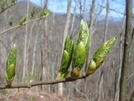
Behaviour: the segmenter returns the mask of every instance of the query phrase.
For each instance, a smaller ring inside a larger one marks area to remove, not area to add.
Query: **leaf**
[[[65,78],[66,77],[68,73],[68,69],[70,66],[72,56],[73,48],[73,42],[74,41],[70,40],[69,36],[67,36],[65,42],[64,49],[62,57],[60,69],[58,73],[57,74],[56,79],[63,78]]]
[[[4,89],[4,93],[7,97],[9,93],[8,89]]]
[[[12,26],[13,22],[13,16],[14,15],[10,16],[9,21],[9,25]]]
[[[34,69],[34,73],[33,78],[36,79],[37,77],[37,73],[36,69]]]
[[[26,16],[20,19],[20,25],[23,25],[26,21],[27,20]]]
[[[8,54],[8,58],[6,62],[6,68],[7,70],[9,66],[13,64],[16,66],[16,60],[17,52],[16,45],[14,44],[11,50],[9,56]]]
[[[80,43],[76,46],[76,47],[74,51],[73,64],[72,63],[73,68],[80,68],[81,69],[84,63],[86,56],[86,49],[82,42]]]
[[[30,82],[33,81],[33,77],[32,73],[30,73],[29,78]]]
[[[93,57],[88,66],[88,70],[84,73],[87,75],[93,74],[96,70],[98,67],[99,69],[99,67],[104,61],[104,60],[112,47],[117,38],[118,37],[115,37],[111,39],[101,45],[98,49],[93,56]]]
[[[33,8],[30,15],[30,19],[32,19],[35,13],[36,7],[33,7]]]
[[[40,19],[41,19],[46,16],[50,13],[50,10],[48,10],[42,9],[40,13]]]
[[[26,78],[23,78],[23,82],[25,85],[26,81]]]
[[[11,86],[11,84],[14,78],[15,74],[16,61],[17,53],[16,45],[14,44],[8,56],[8,58],[6,62],[6,71],[5,76],[7,83],[7,85]]]
[[[88,50],[89,40],[90,40],[88,26],[85,20],[81,20],[80,28],[79,33],[77,40],[75,49],[74,50],[73,57],[72,66],[72,70],[71,75],[72,73],[71,77],[76,79],[79,75],[80,71],[82,68],[84,64]],[[78,69],[75,69],[76,68]]]
[[[8,68],[6,72],[8,76],[7,80],[8,79],[9,80],[13,80],[13,79],[15,75],[15,65],[13,64],[11,64]]]
[[[115,41],[116,41],[117,37],[115,37],[111,39],[101,45],[98,49],[93,56],[93,58],[92,58],[95,62],[97,66],[97,68],[101,65],[106,57],[106,56],[109,52]]]
[[[17,1],[18,0],[12,0],[12,2],[14,5]]]
[[[61,64],[61,66],[60,71],[64,73],[66,72],[69,60],[69,55],[67,51],[65,50],[64,50],[62,59]]]
[[[89,69],[96,69],[97,65],[96,67],[96,64],[94,60],[91,60],[88,66]]]
[[[76,79],[79,77],[80,72],[80,68],[74,68],[71,72],[71,78]]]
[[[78,45],[81,41],[86,48],[87,51],[88,49],[88,47],[90,39],[88,26],[85,20],[81,20],[80,29],[77,41],[76,45]]]

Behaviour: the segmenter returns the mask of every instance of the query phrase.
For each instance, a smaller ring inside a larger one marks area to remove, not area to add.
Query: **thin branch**
[[[9,7],[1,11],[0,14],[8,9],[13,6],[17,4],[18,3],[12,3]]]
[[[80,75],[82,76],[78,76],[80,77],[76,79],[72,79],[71,77],[68,77],[64,79],[60,79],[48,81],[39,81],[25,84],[18,84],[10,86],[4,85],[0,86],[0,89],[4,89],[9,88],[7,89],[20,88],[30,88],[34,86],[45,85],[49,85],[61,83],[67,82],[71,82],[81,79],[83,79],[89,76],[85,75]]]
[[[125,15],[125,13],[122,13],[114,9],[109,8],[109,10],[113,11],[120,14]],[[105,8],[107,7],[97,4],[101,7],[104,8]],[[134,18],[134,15],[132,15],[132,18]]]
[[[116,12],[120,14],[125,15],[125,14],[115,10],[116,9],[113,9],[109,8],[109,10]],[[108,8],[105,6],[103,6],[99,4],[98,5],[103,8]]]
[[[29,23],[33,22],[38,21],[48,16],[50,14],[48,13],[47,15],[42,18],[38,18],[33,20],[28,21],[21,25],[17,25],[8,29],[4,30],[5,31],[0,32],[0,35],[8,31],[12,30],[16,28],[18,28]]]
[[[119,32],[122,34],[123,31],[114,20],[110,12],[110,15],[112,19],[112,20],[114,23]]]

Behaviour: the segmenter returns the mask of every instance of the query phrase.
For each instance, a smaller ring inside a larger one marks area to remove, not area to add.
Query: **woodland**
[[[28,0],[22,0],[18,1],[14,0],[0,0],[0,101],[40,101],[60,101],[134,101],[134,62],[133,64],[134,56],[134,1],[132,0],[116,0],[66,0],[66,8],[67,8],[65,13],[60,13],[49,10],[49,2],[54,0],[40,0],[44,3],[40,6]],[[69,69],[69,73],[66,78],[60,79],[56,79],[56,75],[59,70],[61,65],[62,55],[64,47],[66,36],[69,36],[72,41],[76,44],[77,39],[80,28],[80,24],[82,19],[86,20],[89,31],[90,41],[88,46],[89,46],[86,58],[79,77],[75,79],[70,79],[72,68],[72,63]],[[87,69],[90,61],[91,61],[94,54],[99,47],[105,42],[115,37],[117,38],[101,66],[91,75],[87,76],[81,76]],[[11,86],[5,86],[7,85],[5,77],[6,67],[6,62],[11,49],[15,43],[17,50],[16,66],[15,71],[15,76]],[[124,12],[120,12],[120,10],[111,7],[117,3],[122,3],[122,10],[124,7]],[[41,17],[40,15],[43,8],[46,12],[45,13],[46,15]],[[118,17],[113,17],[111,12],[115,12]],[[36,9],[33,16],[30,15],[33,9]],[[19,21],[23,18],[27,19],[23,22]],[[62,4],[59,0],[58,4],[63,5]],[[105,14],[101,13],[105,10]],[[86,3],[90,3],[87,6]],[[33,86],[29,85],[33,83]]]

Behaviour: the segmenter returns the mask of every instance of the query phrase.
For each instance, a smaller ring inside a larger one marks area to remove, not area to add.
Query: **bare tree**
[[[119,49],[119,58],[120,62],[119,60],[120,67],[119,65],[119,73],[118,71],[119,74],[117,83],[116,87],[117,85],[116,90],[115,97],[115,101],[119,101],[119,97],[120,87],[120,81],[121,75],[121,71],[122,67],[121,69],[122,65],[122,61],[123,55],[122,57],[123,53],[123,49],[122,51],[123,47],[123,41],[124,43],[123,39],[124,33],[124,29],[123,31],[125,24],[125,15],[122,21],[122,25],[120,31],[119,29],[120,34],[120,38]],[[119,28],[118,25],[117,27]]]
[[[107,4],[103,8],[102,4],[98,6],[98,4],[97,0],[93,0],[88,2],[88,0],[75,0],[77,6],[75,6],[74,11],[72,18],[70,18],[71,14],[69,8],[72,9],[69,5],[69,1],[72,2],[72,0],[68,0],[68,7],[66,16],[59,14],[51,12],[50,16],[47,18],[38,22],[32,21],[29,19],[32,23],[27,25],[28,27],[22,26],[26,29],[22,32],[27,34],[23,34],[18,31],[20,36],[18,40],[16,37],[18,43],[21,39],[22,44],[18,44],[17,46],[19,49],[19,60],[23,60],[17,63],[19,64],[17,68],[19,71],[24,69],[25,73],[21,72],[17,72],[15,77],[17,79],[13,83],[19,82],[18,78],[22,78],[21,73],[25,76],[27,80],[30,71],[34,72],[34,69],[37,69],[38,73],[37,79],[33,82],[26,81],[28,82],[26,84],[16,85],[13,84],[11,88],[29,88],[34,86],[41,87],[46,90],[56,93],[58,92],[61,96],[65,95],[69,98],[72,97],[76,97],[81,98],[85,101],[104,100],[108,101],[112,100],[116,95],[116,101],[118,100],[119,94],[119,85],[121,66],[118,61],[122,60],[122,53],[118,53],[120,51],[121,52],[122,47],[115,46],[118,52],[114,55],[110,54],[109,58],[113,56],[115,60],[111,63],[112,59],[102,66],[108,67],[106,68],[102,68],[106,70],[100,69],[93,75],[88,78],[80,75],[79,79],[85,79],[77,81],[67,77],[67,78],[60,80],[52,80],[55,78],[55,74],[60,64],[61,55],[61,49],[62,51],[66,35],[72,33],[71,39],[75,39],[77,35],[76,36],[79,27],[78,23],[79,23],[80,18],[77,18],[78,9],[81,9],[80,13],[81,19],[85,17],[84,14],[90,11],[89,22],[89,28],[91,40],[90,45],[89,57],[86,62],[86,64],[82,70],[81,73],[85,70],[88,65],[90,57],[95,50],[101,42],[103,42],[104,36],[103,38],[104,32],[103,28],[106,28],[105,33],[109,32],[115,34],[105,35],[106,39],[112,36],[118,36],[120,35],[115,32],[116,28],[111,26],[111,20],[108,24],[108,18],[107,16],[103,24],[100,18],[105,16],[100,16],[103,9],[106,9],[107,12],[115,10],[108,7],[107,11]],[[3,55],[8,53],[3,52],[7,46],[12,44],[14,42],[10,43],[12,40],[12,35],[5,35],[7,39],[6,43],[2,40],[3,34],[0,33],[1,37],[0,42],[0,51],[1,49],[0,55],[1,57],[5,56],[1,60],[1,68],[5,67],[4,66],[3,60],[7,56]],[[49,2],[48,0],[44,0],[42,7],[46,9],[50,5],[46,4]],[[22,29],[18,25],[13,28],[8,28],[10,29],[2,32],[3,33],[10,31],[15,28]],[[24,60],[26,65],[29,68],[22,68]],[[0,86],[0,89],[4,89],[9,87],[5,86]],[[5,29],[9,27],[3,27],[3,24],[1,28]],[[106,0],[109,1],[109,4],[112,5],[110,0]],[[26,53],[23,57],[24,49]],[[116,59],[116,55],[121,54]],[[29,28],[30,28],[31,32],[29,34]],[[129,76],[133,77],[133,73]],[[121,29],[122,30],[124,29],[123,25]],[[97,6],[99,11],[97,13]],[[58,27],[62,28],[60,31]],[[121,34],[121,36],[122,38],[124,34]],[[3,72],[4,68],[1,72],[1,75]],[[37,10],[41,9],[40,6]],[[86,4],[90,5],[90,10],[88,5]],[[5,21],[7,16],[5,15]],[[35,15],[36,18],[39,15]],[[70,83],[64,83],[66,82],[72,82]],[[53,84],[59,84],[54,86]],[[29,9],[30,7],[32,5],[29,5]],[[119,36],[118,40],[119,45]],[[124,31],[119,32],[122,33]],[[112,50],[112,54],[114,54]],[[109,76],[109,74],[113,76]],[[0,20],[1,22],[1,15]],[[134,64],[129,63],[132,65]],[[100,21],[100,23],[97,22]],[[7,21],[6,24],[7,26]],[[24,24],[25,25],[28,23]]]
[[[48,25],[47,27],[48,22],[46,18],[44,20],[44,32],[42,36],[43,45],[41,46],[42,48],[42,53],[43,57],[41,56],[43,60],[42,61],[42,80],[45,80],[49,78],[49,74],[48,76],[47,73],[49,70],[48,66],[49,68],[49,62],[48,57],[50,44],[49,43],[50,39],[49,41],[48,29]],[[48,6],[48,0],[45,0],[44,5],[44,9],[49,9],[47,8]],[[50,86],[48,84],[47,89],[48,90],[50,90]],[[42,86],[43,91],[44,90],[44,86]]]
[[[107,35],[108,23],[108,19],[109,7],[109,0],[107,0],[106,3],[106,13],[105,20],[104,33],[104,42],[106,42]]]
[[[96,0],[92,0],[92,3],[90,9],[90,16],[89,17],[90,19],[88,27],[89,27],[90,40],[89,47],[91,47],[93,46],[91,46],[92,44],[92,36],[94,32],[94,27],[93,29],[94,22],[95,8],[95,4]],[[91,53],[91,49],[89,48],[88,55],[87,53],[87,58],[85,66],[85,71],[87,69],[89,60],[89,56]],[[87,87],[86,85],[84,88],[85,92],[87,88]],[[86,79],[85,78],[84,82],[88,81]]]
[[[71,39],[72,38],[74,26],[74,23],[76,15],[76,5],[75,5],[73,17],[71,26],[70,35]]]
[[[96,0],[92,0],[92,3],[90,9],[90,18],[89,16],[90,19],[88,27],[89,27],[90,40],[89,47],[91,47],[93,46],[91,46],[92,44],[92,36],[94,32],[94,27],[93,29],[94,22],[95,8],[95,4]],[[90,48],[89,48],[89,52],[87,57],[86,68],[88,64],[89,53],[90,55],[91,53],[91,52]]]
[[[65,25],[63,37],[63,43],[65,42],[65,39],[69,31],[68,29],[69,29],[70,22],[70,18],[71,12],[70,14],[71,8],[71,4],[72,0],[68,0],[67,12]],[[58,86],[58,94],[62,96],[63,96],[63,83],[60,83]],[[63,45],[62,47],[62,51],[64,47],[64,45],[65,44],[61,44]]]

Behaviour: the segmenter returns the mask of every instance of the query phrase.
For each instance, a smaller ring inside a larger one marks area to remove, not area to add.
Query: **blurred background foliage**
[[[61,84],[42,86],[37,87],[38,90],[45,90],[49,92],[53,92],[65,97],[71,98],[74,97],[78,98],[84,101],[118,101],[119,95],[119,83],[120,81],[123,49],[125,25],[125,1],[119,0],[66,0],[66,2],[61,0],[35,0],[37,1],[20,0],[14,5],[9,8],[3,12],[2,4],[1,4],[0,17],[0,32],[9,28],[10,28],[9,22],[9,18],[13,15],[13,22],[12,26],[18,25],[21,18],[29,15],[34,7],[36,7],[35,15],[33,19],[39,18],[41,8],[50,9],[51,13],[46,18],[39,21],[35,21],[19,28],[14,29],[0,35],[0,84],[6,84],[4,75],[6,67],[6,60],[10,50],[14,43],[16,44],[18,50],[16,70],[16,75],[13,84],[20,84],[26,82],[31,82],[31,80],[39,81],[46,80],[44,81],[55,79],[57,73],[60,67],[63,45],[66,35],[69,35],[75,43],[78,34],[80,22],[83,18],[87,20],[91,39],[90,41],[87,61],[86,61],[82,70],[83,72],[87,67],[87,65],[91,59],[94,53],[99,47],[102,43],[108,40],[113,37],[118,36],[117,40],[115,44],[106,58],[103,64],[94,74],[83,80]],[[134,84],[134,74],[133,70],[134,64],[133,65],[134,55],[134,36],[132,36],[131,48],[130,53],[128,77],[127,88],[127,100],[131,98],[131,94],[134,90],[133,86]],[[3,4],[7,6],[11,4],[11,0],[4,0],[5,2],[9,2]],[[35,72],[36,70],[36,78],[34,78]],[[27,21],[31,20],[28,17]],[[2,3],[3,0],[0,0]],[[33,77],[33,79],[30,78]]]

